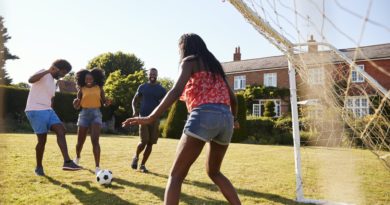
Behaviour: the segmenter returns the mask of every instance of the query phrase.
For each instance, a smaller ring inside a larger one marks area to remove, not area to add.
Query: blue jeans
[[[60,124],[62,123],[54,111],[55,110],[50,109],[48,110],[40,110],[26,111],[25,113],[33,129],[35,134],[41,134],[48,133],[52,125],[56,124]]]
[[[230,143],[233,133],[233,116],[228,105],[222,104],[202,104],[191,111],[188,118],[183,131],[187,135],[193,137],[206,142],[213,141],[219,144],[223,145],[227,145]]]
[[[82,108],[82,109],[79,114],[77,125],[83,127],[89,127],[93,124],[97,124],[102,125],[102,115],[100,109],[101,108]]]

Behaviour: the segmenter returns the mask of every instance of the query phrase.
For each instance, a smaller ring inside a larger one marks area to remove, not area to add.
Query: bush
[[[179,100],[175,102],[171,108],[167,118],[165,122],[165,125],[163,130],[162,137],[167,138],[169,138],[180,139],[187,117],[188,112],[186,106],[184,102]]]
[[[265,106],[264,116],[267,117],[274,117],[276,114],[274,110],[275,104],[273,101],[266,101]]]
[[[247,134],[246,115],[246,106],[245,99],[243,95],[244,94],[236,94],[237,101],[238,105],[238,111],[237,115],[238,121],[240,125],[240,128],[234,130],[233,136],[231,141],[234,142],[241,142],[247,139]]]

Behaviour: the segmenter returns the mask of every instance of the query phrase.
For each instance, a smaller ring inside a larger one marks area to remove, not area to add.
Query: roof
[[[260,70],[271,69],[285,69],[288,67],[288,63],[287,58],[283,55],[275,56],[244,60],[227,62],[223,62],[222,65],[226,73],[230,73],[239,72]],[[367,59],[371,59],[372,60],[377,59],[390,58],[390,43],[375,45],[360,47],[360,51],[356,57],[356,61]],[[342,60],[334,55],[323,55],[328,52],[319,52],[313,54],[315,55],[328,56],[325,58],[320,58],[325,62],[329,62],[330,59],[332,63],[333,62],[339,62]],[[338,50],[345,54],[348,58],[353,59],[354,57],[356,48],[347,48]],[[308,55],[302,55],[305,59],[305,63],[319,63],[317,58],[312,58],[313,53],[305,53]]]

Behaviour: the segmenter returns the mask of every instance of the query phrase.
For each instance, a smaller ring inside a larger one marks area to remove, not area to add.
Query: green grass
[[[146,174],[131,170],[129,164],[133,153],[138,142],[138,137],[110,136],[102,136],[101,141],[101,167],[112,170],[115,178],[111,186],[105,187],[95,182],[95,178],[92,172],[94,165],[91,144],[87,139],[82,155],[81,164],[87,169],[75,172],[66,172],[61,170],[62,158],[54,136],[49,135],[44,158],[44,166],[47,177],[38,177],[33,174],[35,163],[35,149],[36,137],[32,134],[0,134],[0,160],[1,164],[0,175],[0,204],[162,204],[164,191],[170,167],[174,158],[177,140],[161,139],[154,149],[147,165],[152,173]],[[302,148],[302,166],[305,194],[307,198],[323,199],[360,204],[390,204],[390,174],[373,154],[366,150],[309,148]],[[294,204],[295,179],[293,153],[292,147],[282,146],[270,146],[239,144],[231,144],[224,161],[222,168],[223,173],[228,176],[236,187],[243,204]],[[206,154],[202,154],[194,164],[182,188],[181,204],[226,204],[225,200],[217,188],[206,175],[204,166]],[[75,147],[76,139],[75,135],[68,135],[67,140],[71,156],[75,156]]]

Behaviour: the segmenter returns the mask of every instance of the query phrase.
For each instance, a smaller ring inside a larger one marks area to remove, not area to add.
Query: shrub
[[[162,137],[167,138],[171,138],[178,139],[181,137],[185,122],[187,118],[187,114],[188,114],[186,106],[184,102],[177,100],[173,105],[170,110],[167,118],[165,122],[165,125],[163,130]]]
[[[266,101],[265,106],[264,116],[267,117],[274,117],[276,114],[274,110],[275,104],[273,101]]]
[[[244,94],[236,94],[237,101],[238,105],[238,111],[237,116],[240,127],[239,129],[235,129],[233,134],[232,141],[233,142],[240,142],[244,141],[247,137],[247,133],[246,116],[246,106],[245,99],[243,95]]]

